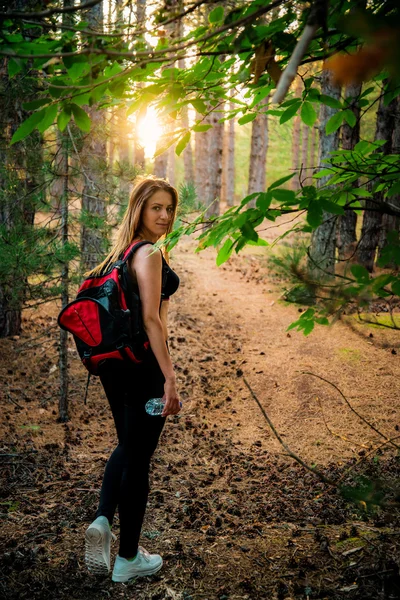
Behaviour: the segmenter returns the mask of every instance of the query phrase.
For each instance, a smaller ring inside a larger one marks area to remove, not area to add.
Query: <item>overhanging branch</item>
[[[98,4],[104,0],[88,0],[85,3],[78,5],[60,8],[50,8],[40,12],[22,12],[16,11],[0,12],[0,18],[41,18],[54,15],[53,14],[71,13],[84,10],[92,7]]]

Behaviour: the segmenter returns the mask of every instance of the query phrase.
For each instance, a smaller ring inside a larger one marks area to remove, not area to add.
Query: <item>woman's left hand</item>
[[[164,385],[164,392],[165,405],[161,416],[165,417],[169,415],[175,415],[179,413],[181,409],[181,405],[179,401],[179,396],[177,392],[175,380],[168,381],[168,379]]]

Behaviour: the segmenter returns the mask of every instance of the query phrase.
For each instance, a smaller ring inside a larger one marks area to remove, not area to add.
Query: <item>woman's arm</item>
[[[166,400],[162,415],[176,414],[180,411],[179,399],[176,387],[175,375],[171,359],[166,346],[164,328],[160,316],[161,283],[162,269],[162,257],[159,251],[154,252],[154,247],[146,245],[139,248],[133,257],[132,263],[129,268],[134,271],[139,289],[144,327],[148,336],[151,348],[165,377],[164,394]]]

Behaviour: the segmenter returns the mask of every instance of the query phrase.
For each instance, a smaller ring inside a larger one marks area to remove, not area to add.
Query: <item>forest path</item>
[[[164,567],[160,574],[124,585],[88,576],[83,562],[84,532],[96,512],[104,467],[117,441],[113,419],[98,378],[91,380],[87,406],[82,402],[87,376],[70,339],[70,422],[57,422],[59,385],[57,362],[58,333],[56,304],[41,306],[38,311],[25,311],[23,335],[0,341],[2,460],[1,484],[4,523],[0,537],[0,576],[7,600],[100,600],[293,600],[303,600],[307,597],[341,600],[374,599],[381,597],[398,597],[397,566],[398,548],[393,534],[398,523],[395,511],[370,517],[287,456],[270,431],[241,377],[243,373],[287,444],[311,465],[316,463],[334,480],[351,486],[359,475],[398,488],[400,465],[390,449],[384,449],[385,460],[378,460],[375,450],[366,463],[354,464],[382,440],[354,415],[331,386],[299,372],[311,371],[337,384],[352,404],[390,438],[398,435],[400,376],[396,332],[369,329],[360,334],[339,323],[330,329],[320,326],[307,339],[299,332],[286,332],[287,326],[300,315],[297,306],[284,306],[262,260],[246,253],[217,268],[213,249],[194,255],[194,241],[184,238],[172,253],[171,265],[181,277],[181,287],[171,300],[170,346],[184,408],[178,416],[168,419],[152,462],[151,491],[140,543],[163,556]],[[327,431],[316,397],[320,398],[327,424],[340,438]],[[112,529],[119,535],[118,515]]]
[[[268,280],[260,280],[259,260],[253,256],[235,257],[221,267],[215,265],[216,252],[212,249],[193,254],[193,241],[183,239],[172,257],[172,265],[181,276],[182,286],[172,302],[176,321],[181,325],[190,324],[185,343],[177,345],[183,350],[189,344],[191,357],[215,388],[212,406],[218,406],[219,411],[213,411],[213,420],[229,430],[229,436],[249,447],[258,439],[269,452],[282,452],[282,448],[271,433],[265,420],[236,370],[241,370],[280,433],[292,450],[314,463],[325,463],[357,455],[364,446],[371,448],[384,441],[356,416],[332,386],[303,372],[312,372],[330,381],[339,387],[353,407],[388,437],[394,437],[400,414],[400,362],[395,347],[400,345],[395,332],[366,328],[361,332],[341,323],[329,328],[318,325],[308,338],[298,331],[286,332],[288,325],[300,316],[297,307],[284,305],[279,299],[280,291]],[[233,399],[225,402],[227,394]],[[256,271],[256,280],[250,276]]]

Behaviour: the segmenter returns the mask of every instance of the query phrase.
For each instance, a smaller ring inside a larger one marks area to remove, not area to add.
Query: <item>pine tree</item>
[[[322,222],[312,233],[309,251],[308,269],[311,276],[315,279],[321,279],[330,274],[334,273],[335,267],[336,229],[336,217],[329,213],[323,211]],[[330,134],[326,134],[326,125],[329,120],[338,110],[322,103],[320,111],[319,124],[319,157],[318,162],[319,166],[324,166],[324,161],[328,160],[331,153],[338,149],[339,138],[339,134],[338,130]],[[321,93],[334,99],[339,101],[341,94],[341,89],[333,82],[330,70],[324,69],[322,74],[321,87]],[[325,186],[329,177],[323,177],[318,180],[320,186]]]

